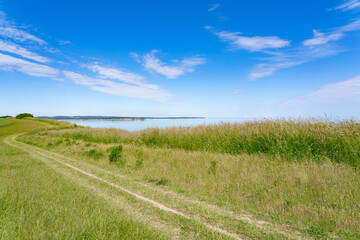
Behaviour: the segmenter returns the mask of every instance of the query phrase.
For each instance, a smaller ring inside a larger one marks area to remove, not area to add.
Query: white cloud
[[[68,40],[58,40],[59,45],[65,45],[72,44],[72,42]]]
[[[205,58],[198,57],[184,58],[183,60],[171,65],[167,64],[163,62],[158,58],[154,55],[159,51],[154,50],[144,55],[143,55],[140,61],[141,61],[146,70],[158,73],[170,79],[174,79],[188,72],[193,72],[195,67],[198,65],[203,64],[207,61]]]
[[[341,4],[334,8],[335,10],[339,10],[346,11],[354,9],[360,7],[360,0],[346,0],[345,2]]]
[[[0,70],[5,71],[16,71],[24,73],[31,76],[40,77],[48,77],[52,78],[54,77],[58,77],[59,73],[60,73],[59,70],[53,68],[48,66],[36,63],[31,62],[0,53]]]
[[[348,32],[360,30],[360,19],[358,19],[346,25],[336,28],[331,31],[327,33],[323,33],[317,30],[313,30],[314,37],[310,39],[303,41],[303,45],[311,47],[321,45],[327,44],[332,41],[336,41],[339,40],[344,37],[346,32]]]
[[[314,36],[312,39],[308,39],[303,42],[304,45],[307,46],[313,46],[326,44],[331,41],[335,41],[341,39],[344,35],[344,34],[340,32],[336,32],[328,34],[323,33],[318,31],[319,30],[313,30]]]
[[[249,75],[249,79],[253,80],[271,75],[280,69],[288,68],[315,60],[316,59],[332,56],[336,55],[342,51],[341,48],[337,47],[333,42],[335,42],[346,36],[346,33],[353,31],[360,30],[360,19],[358,19],[353,21],[346,25],[333,29],[327,33],[323,33],[316,30],[314,30],[314,37],[310,39],[305,40],[301,46],[290,49],[285,50],[272,53],[274,56],[270,58],[266,58],[267,62],[258,64],[254,69]]]
[[[31,34],[19,29],[15,24],[10,21],[6,20],[6,16],[5,15],[1,10],[0,13],[0,35],[4,37],[10,38],[21,42],[34,42],[43,45],[47,43],[43,40]]]
[[[133,85],[121,83],[103,79],[99,79],[86,76],[76,73],[68,71],[62,71],[65,76],[76,84],[86,86],[90,89],[96,91],[112,95],[128,97],[142,99],[150,99],[158,102],[167,103],[171,102],[174,96],[161,89],[160,87],[148,87],[146,84],[142,85]],[[155,86],[154,84],[150,86]]]
[[[338,54],[341,50],[332,46],[324,46],[308,47],[300,47],[289,50],[278,55],[273,57],[267,58],[268,62],[258,64],[249,74],[248,76],[250,80],[256,80],[256,79],[273,75],[278,70],[292,67],[306,63],[320,58],[332,56]]]
[[[298,104],[303,105],[310,104],[331,104],[345,102],[354,103],[354,101],[360,102],[360,75],[350,79],[325,85],[315,91],[286,101],[286,104]]]
[[[212,4],[210,8],[208,10],[209,12],[213,11],[221,6],[219,5],[221,4]]]
[[[105,67],[95,64],[91,65],[87,65],[85,66],[94,72],[98,73],[100,78],[107,78],[114,79],[133,84],[139,84],[145,78],[141,76],[140,75],[129,72],[114,68]]]
[[[259,78],[265,77],[273,75],[273,73],[280,69],[288,68],[304,63],[303,61],[296,62],[294,61],[282,61],[273,63],[258,64],[252,72],[248,75],[250,80],[255,80]]]
[[[276,49],[286,47],[290,45],[290,41],[288,40],[282,39],[276,36],[264,36],[266,37],[260,36],[249,37],[241,36],[241,32],[219,31],[214,31],[212,27],[206,26],[205,28],[210,31],[216,35],[223,41],[228,42],[236,49],[243,49],[251,51],[262,51],[266,49]]]
[[[14,43],[8,41],[4,41],[0,40],[0,51],[4,51],[22,56],[22,57],[34,60],[38,62],[45,63],[46,63],[51,61],[47,58],[42,56],[40,56],[35,53],[31,52],[24,48]]]
[[[94,72],[97,73],[100,78],[106,78],[121,81],[126,83],[153,89],[159,89],[160,87],[156,85],[152,84],[145,83],[144,80],[145,79],[143,76],[133,73],[115,68],[109,67],[105,67],[95,64],[91,65],[84,65],[88,68]]]
[[[0,11],[0,37],[13,40],[0,40],[0,51],[2,51],[18,55],[24,58],[30,59],[39,62],[37,63],[0,53],[0,71],[15,71],[36,77],[44,77],[59,81],[69,80],[78,85],[84,86],[92,90],[112,95],[143,99],[150,99],[158,102],[169,103],[173,103],[174,96],[168,93],[159,86],[154,84],[147,84],[143,76],[120,69],[109,67],[105,67],[98,64],[87,65],[79,64],[86,67],[98,75],[95,78],[69,71],[63,71],[40,63],[50,63],[50,59],[40,56],[11,41],[26,43],[36,43],[45,46],[46,42],[22,30],[14,23],[6,19],[5,14]],[[185,59],[180,63],[184,71],[192,71],[191,67],[199,64],[199,59],[194,58],[190,59]],[[46,46],[42,48],[54,54],[60,54],[59,50],[54,49]],[[59,45],[71,44],[70,41],[58,40]]]

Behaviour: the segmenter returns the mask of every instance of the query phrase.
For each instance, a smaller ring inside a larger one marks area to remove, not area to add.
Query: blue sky
[[[194,1],[185,0],[159,1],[134,0],[130,1],[95,1],[1,0],[0,5],[0,115],[15,115],[21,112],[30,112],[37,116],[70,115],[170,116],[241,117],[307,117],[311,116],[360,117],[360,0],[308,1],[229,0],[215,1],[204,0]]]

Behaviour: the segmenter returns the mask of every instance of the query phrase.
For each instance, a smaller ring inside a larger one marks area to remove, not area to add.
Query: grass
[[[47,146],[50,150],[77,157],[86,161],[93,161],[84,159],[83,151],[90,148],[106,153],[95,161],[97,165],[141,181],[149,183],[189,197],[198,199],[235,212],[240,215],[244,211],[266,221],[289,226],[303,234],[320,239],[333,238],[360,239],[360,204],[360,184],[359,165],[360,127],[359,123],[352,121],[333,122],[310,119],[293,121],[269,121],[249,122],[242,124],[225,124],[188,128],[150,129],[132,133],[121,130],[77,128],[39,132],[23,137],[23,141],[29,141],[39,146],[44,146],[64,138],[63,144]],[[126,159],[126,165],[120,168],[116,165],[110,165],[108,158],[110,154],[106,149],[122,144],[121,158]],[[225,221],[217,217],[215,221]]]
[[[278,156],[287,161],[305,161],[310,158],[312,161],[321,162],[324,158],[334,162],[345,162],[356,168],[360,168],[360,151],[358,150],[360,145],[360,123],[350,120],[335,122],[324,120],[313,119],[303,120],[284,121],[276,120],[267,120],[235,124],[225,123],[217,125],[207,126],[172,128],[161,130],[154,128],[132,133],[123,130],[113,129],[91,129],[87,128],[77,129],[72,129],[68,131],[58,132],[60,136],[88,142],[101,143],[117,143],[134,144],[140,146],[180,149],[192,151],[197,151],[221,153],[226,153],[234,155],[243,154],[258,154],[262,153],[272,156]]]
[[[43,123],[29,120],[12,120],[13,124],[7,125],[0,128],[0,230],[0,239],[165,239],[166,237],[157,230],[135,220],[121,209],[113,206],[97,195],[81,186],[76,182],[59,173],[59,169],[31,156],[25,152],[9,146],[3,143],[3,138],[10,134],[29,130],[39,127],[44,127]]]
[[[3,126],[10,124],[11,124],[11,121],[7,119],[1,119],[0,117],[0,127]]]

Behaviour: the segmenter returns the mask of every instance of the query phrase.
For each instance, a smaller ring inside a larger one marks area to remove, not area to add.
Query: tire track
[[[184,213],[175,209],[168,207],[163,204],[143,196],[125,188],[119,185],[105,179],[97,176],[84,170],[72,165],[58,159],[52,156],[39,151],[38,151],[36,147],[32,146],[16,141],[15,138],[21,134],[16,134],[18,135],[13,135],[9,136],[4,139],[4,143],[5,143],[13,147],[18,148],[25,151],[30,153],[34,153],[46,158],[50,159],[70,168],[87,176],[109,185],[126,193],[144,202],[146,202],[163,211],[171,213],[177,215],[186,219],[191,220],[198,222],[208,228],[222,234],[232,238],[242,240],[242,238],[236,234],[232,233],[220,228],[199,220]]]

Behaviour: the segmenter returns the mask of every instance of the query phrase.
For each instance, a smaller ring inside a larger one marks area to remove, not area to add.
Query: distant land
[[[205,119],[205,117],[137,117],[117,116],[50,116],[40,116],[36,118],[46,119],[65,120],[137,120],[156,119]]]

